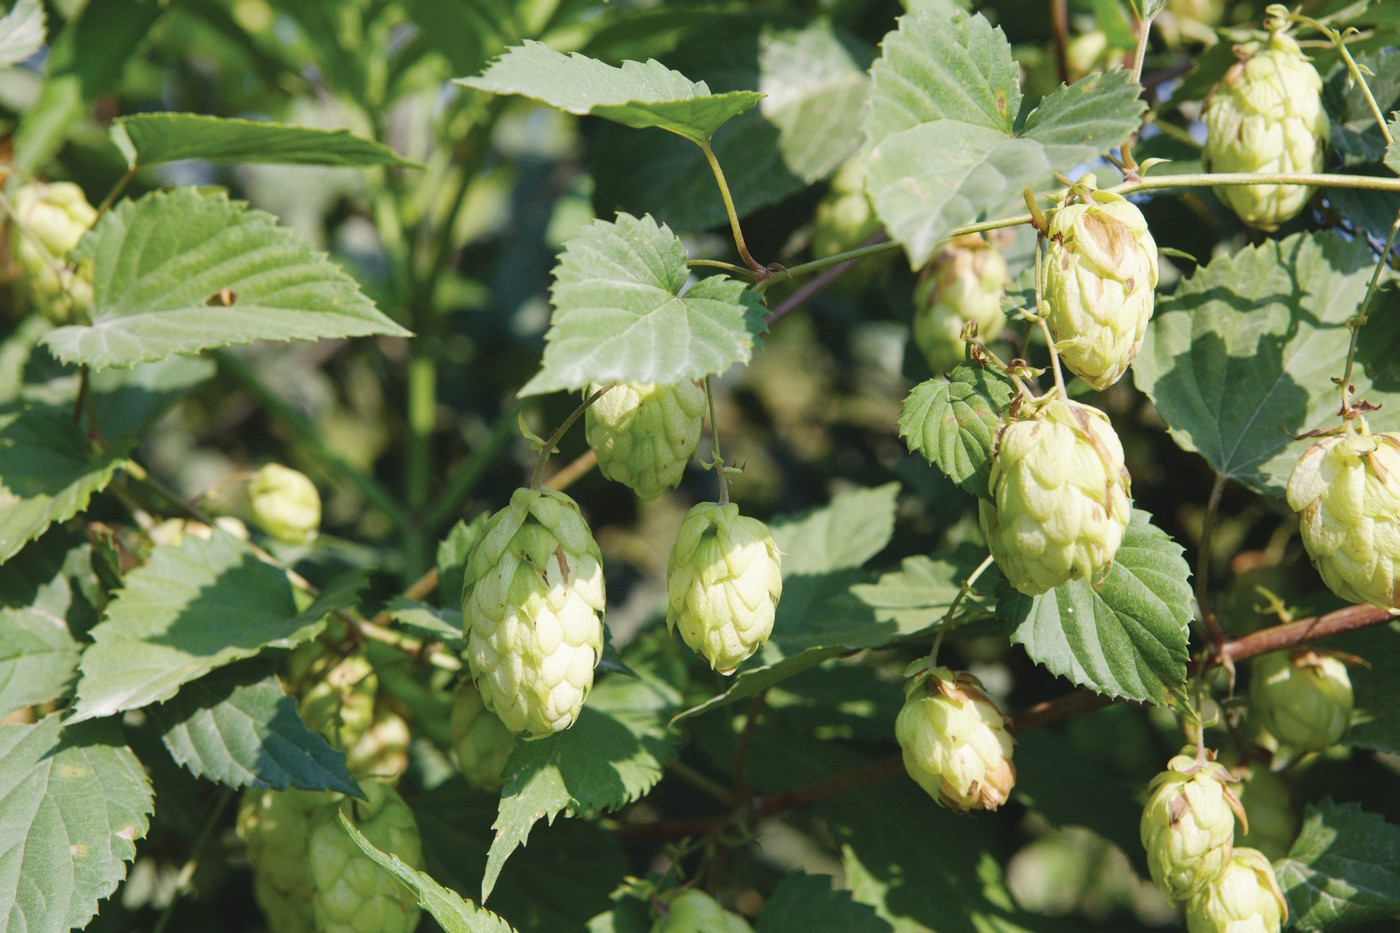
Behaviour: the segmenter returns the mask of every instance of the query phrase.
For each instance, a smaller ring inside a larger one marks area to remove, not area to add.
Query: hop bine
[[[1222,875],[1189,901],[1186,914],[1189,933],[1278,933],[1289,914],[1269,859],[1256,849],[1240,848],[1234,850]]]
[[[1197,894],[1224,872],[1231,855],[1236,815],[1244,819],[1243,811],[1229,783],[1232,779],[1225,767],[1213,761],[1198,761],[1193,749],[1187,749],[1168,763],[1166,770],[1157,775],[1149,785],[1149,797],[1141,818],[1140,831],[1152,879],[1170,900],[1184,901]]]
[[[1304,751],[1320,751],[1338,742],[1348,729],[1354,701],[1352,686],[1344,662],[1332,656],[1305,649],[1270,653],[1253,661],[1249,694],[1251,713],[1259,716],[1263,726],[1279,741]]]
[[[698,445],[706,400],[704,388],[689,380],[677,384],[625,383],[616,385],[596,400],[585,413],[586,435],[603,475],[633,489],[641,499],[653,499],[679,484],[686,465]],[[589,386],[588,394],[595,392],[599,386]]]

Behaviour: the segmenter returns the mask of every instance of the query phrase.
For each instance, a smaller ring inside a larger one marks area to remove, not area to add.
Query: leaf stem
[[[785,272],[785,277],[794,278],[798,276],[816,272],[868,256],[899,249],[900,243],[884,239],[880,242],[866,245],[787,268]],[[754,285],[755,291],[764,292],[770,286],[784,277],[771,277]],[[950,239],[957,234],[950,234]]]
[[[555,450],[559,441],[567,431],[586,411],[589,407],[607,392],[617,385],[617,383],[608,383],[589,395],[560,425],[549,437],[540,453],[530,486],[531,489],[540,489],[543,485],[543,472],[548,459]]]
[[[1203,620],[1207,627],[1216,657],[1224,658],[1226,638],[1213,609],[1208,587],[1214,528],[1224,490],[1228,480],[1223,475],[1217,474],[1208,499],[1202,529],[1195,574],[1195,596]]]
[[[1378,261],[1361,303],[1359,312],[1349,323],[1351,334],[1348,352],[1340,387],[1342,400],[1342,411],[1344,415],[1350,411],[1351,381],[1360,332],[1369,319],[1370,305],[1377,290],[1381,273],[1387,266],[1400,231],[1400,213],[1397,213],[1383,251]]]
[[[1359,84],[1369,108],[1387,144],[1394,142],[1394,138],[1363,73],[1347,47],[1342,33],[1313,18],[1300,13],[1288,13],[1287,18],[1295,22],[1306,24],[1314,28],[1330,41],[1343,59],[1351,82]]]
[[[729,486],[725,462],[721,454],[715,407],[710,377],[705,377],[704,385],[709,413],[712,449],[711,456],[718,478],[718,501],[722,506],[729,503]]]
[[[765,271],[764,267],[754,259],[747,248],[730,190],[721,167],[707,138],[706,139],[697,143],[706,157],[716,180],[730,223],[737,250],[745,263],[753,272],[761,274]]]
[[[137,167],[130,167],[118,180],[96,208],[96,219],[101,219],[135,178],[137,173]]]
[[[686,262],[687,267],[710,267],[720,269],[736,275],[740,275],[750,278],[756,278],[758,273],[751,269],[731,263],[717,260],[693,259]],[[760,284],[767,284],[767,280]]]
[[[953,628],[953,623],[957,610],[970,594],[978,579],[995,562],[990,552],[976,569],[964,579],[957,594],[951,602],[948,609],[941,619],[939,627],[929,653],[929,667],[937,666],[937,657],[946,634]]]

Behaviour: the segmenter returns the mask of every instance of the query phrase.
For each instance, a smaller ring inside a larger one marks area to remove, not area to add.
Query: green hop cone
[[[740,516],[737,504],[700,503],[688,511],[668,560],[668,629],[678,630],[687,645],[706,659],[714,670],[728,675],[765,643],[771,633],[782,588],[781,557],[768,528],[759,520]]]
[[[1224,0],[1168,0],[1166,7],[1153,23],[1153,28],[1161,34],[1169,47],[1174,49],[1189,41],[1208,45],[1215,42],[1214,26],[1221,20],[1225,7]]]
[[[1119,380],[1139,352],[1154,305],[1154,290],[1158,281],[1158,259],[1156,245],[1138,208],[1117,194],[1097,190],[1095,176],[1086,175],[1049,215],[1044,273],[1044,296],[1049,309],[1047,320],[1061,358],[1070,369],[1096,390],[1102,391]]]
[[[419,831],[412,811],[392,787],[377,781],[363,781],[361,787],[367,799],[363,801],[342,798],[342,804],[319,811],[307,841],[307,858],[312,884],[311,904],[319,933],[410,933],[417,927],[420,911],[413,892],[364,853],[341,825],[338,815],[342,810],[361,833],[380,850],[394,854],[414,869],[423,867]]]
[[[1225,767],[1213,761],[1198,761],[1192,748],[1170,760],[1166,770],[1157,775],[1149,785],[1149,797],[1141,818],[1140,831],[1152,879],[1170,900],[1183,901],[1198,893],[1223,873],[1231,855],[1236,814],[1243,818],[1243,811],[1229,783],[1232,779]]]
[[[926,661],[916,662],[905,686],[905,702],[896,720],[896,734],[908,775],[939,803],[958,812],[996,809],[1006,801],[1015,782],[1015,768],[1012,759],[1015,740],[1009,729],[1009,720],[987,695],[978,678],[964,672],[955,673],[944,667],[928,667]]]
[[[333,663],[316,677],[311,677],[298,702],[298,712],[305,724],[343,750],[350,748],[371,728],[375,717],[375,701],[378,689],[378,679],[369,660],[360,654],[351,654]],[[320,650],[314,644],[312,650]]]
[[[1236,845],[1247,841],[1271,858],[1283,858],[1288,852],[1299,831],[1299,818],[1293,804],[1289,787],[1283,778],[1263,765],[1257,763],[1245,773],[1238,787],[1237,796],[1248,818],[1248,834],[1238,829],[1235,836]]]
[[[689,889],[679,894],[658,908],[659,917],[652,926],[652,933],[752,933],[752,928],[741,916],[725,910],[711,895],[697,889]]]
[[[962,338],[963,327],[969,322],[977,322],[977,337],[985,342],[995,339],[1002,331],[1006,318],[1000,305],[1009,278],[1007,263],[1000,251],[978,235],[955,239],[925,270],[915,297],[916,309],[912,327],[914,339],[935,372],[947,372],[964,360],[966,345]]]
[[[96,219],[96,211],[88,202],[81,188],[69,181],[49,184],[29,184],[21,187],[14,193],[13,206],[18,223],[33,236],[24,235],[20,230],[12,229],[10,238],[15,256],[23,272],[33,300],[48,319],[57,324],[70,323],[76,313],[86,312],[92,301],[92,269],[87,263],[76,269],[67,264],[67,257]]]
[[[1288,915],[1287,906],[1268,858],[1255,848],[1236,848],[1221,876],[1190,900],[1186,913],[1188,933],[1279,933]]]
[[[411,734],[407,721],[382,700],[374,705],[371,725],[345,750],[347,768],[355,776],[372,778],[394,784],[407,768]]]
[[[994,559],[1010,583],[1025,595],[1038,595],[1078,577],[1096,582],[1108,573],[1130,519],[1130,483],[1120,443],[1106,415],[1097,409],[1056,397],[1026,420],[1012,422],[1001,431],[988,482],[994,502],[979,502],[979,521]]]
[[[1347,731],[1353,708],[1353,690],[1345,665],[1337,658],[1311,650],[1272,652],[1253,661],[1249,695],[1252,712],[1259,716],[1263,726],[1281,742],[1301,750],[1320,751],[1338,742]]]
[[[311,830],[321,812],[333,806],[335,795],[321,791],[247,789],[243,794],[236,823],[237,832],[246,844],[248,858],[254,872],[254,894],[272,933],[317,933],[311,901],[313,887],[308,860],[308,841]]]
[[[599,467],[604,476],[632,488],[641,499],[653,499],[679,484],[686,465],[698,445],[706,399],[704,388],[687,379],[679,384],[624,383],[614,386],[587,409],[585,417],[588,443],[597,456]],[[589,386],[588,393],[596,392],[597,386]]]
[[[846,161],[833,175],[828,192],[818,204],[813,216],[811,243],[812,254],[819,259],[859,247],[882,227],[865,191],[867,160],[863,155],[856,155]],[[864,264],[855,268],[857,272]]]
[[[1363,419],[1348,421],[1345,434],[1320,439],[1305,451],[1290,475],[1286,495],[1289,506],[1299,514],[1302,542],[1324,582],[1335,594],[1347,601],[1391,609],[1400,608],[1400,577],[1396,577],[1400,559],[1400,491],[1400,434],[1371,434]]]
[[[250,482],[247,490],[251,517],[256,524],[276,540],[290,544],[303,544],[314,540],[318,533],[321,517],[321,500],[315,485],[304,474],[280,464],[270,463],[259,469]]]
[[[1242,60],[1233,66],[1208,97],[1202,117],[1208,133],[1203,156],[1209,171],[1225,173],[1307,173],[1321,170],[1330,129],[1321,98],[1322,80],[1292,38],[1275,31],[1262,47],[1257,42],[1235,48]],[[1314,189],[1303,185],[1231,185],[1215,187],[1217,195],[1246,224],[1269,231],[1295,216],[1307,202]]]
[[[509,505],[492,515],[467,560],[462,601],[469,666],[484,703],[511,732],[538,739],[573,725],[592,686],[594,671],[603,650],[604,582],[600,551],[573,498],[554,490],[520,488],[513,494]]]
[[[469,681],[464,681],[457,689],[450,715],[450,726],[453,739],[453,750],[461,772],[471,786],[490,793],[498,793],[504,786],[504,769],[516,739],[494,714],[487,710],[477,688]]]

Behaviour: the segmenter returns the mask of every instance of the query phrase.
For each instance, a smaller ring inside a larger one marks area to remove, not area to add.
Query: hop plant
[[[248,485],[249,508],[253,521],[268,534],[279,541],[291,544],[302,544],[310,542],[317,536],[321,519],[321,500],[315,485],[304,474],[280,464],[270,463],[261,468]]]
[[[626,383],[615,385],[588,408],[585,417],[588,443],[597,456],[600,470],[608,478],[632,488],[641,499],[653,499],[679,484],[686,465],[698,445],[706,399],[704,389],[691,380],[676,384]]]
[[[1186,901],[1223,873],[1231,855],[1236,814],[1243,818],[1243,811],[1229,783],[1232,779],[1225,767],[1213,761],[1199,761],[1193,749],[1186,749],[1168,763],[1166,770],[1157,775],[1149,785],[1149,797],[1141,818],[1140,831],[1152,879],[1169,899]]]
[[[376,781],[363,781],[361,786],[367,798],[363,801],[348,800],[340,807],[329,807],[318,812],[307,843],[307,857],[312,883],[311,904],[319,933],[409,933],[416,928],[420,911],[413,892],[364,853],[341,825],[337,815],[342,810],[361,833],[378,848],[396,855],[412,868],[423,867],[419,831],[413,813],[392,786]]]
[[[966,322],[976,322],[978,337],[984,341],[996,339],[1006,320],[1001,308],[1002,295],[1009,280],[1007,262],[1000,252],[979,235],[955,239],[926,269],[915,297],[915,313],[912,330],[915,341],[935,372],[947,372],[964,359],[965,349],[962,333]]]
[[[1320,751],[1338,742],[1346,732],[1353,708],[1353,690],[1345,665],[1337,658],[1311,650],[1271,652],[1254,661],[1249,693],[1252,712],[1259,716],[1265,728],[1281,742],[1302,750]]]
[[[1322,106],[1320,77],[1293,39],[1275,30],[1265,44],[1254,43],[1235,49],[1242,60],[1232,66],[1208,98],[1202,115],[1208,133],[1203,156],[1210,172],[1303,173],[1320,171],[1330,133],[1328,119]],[[1311,196],[1313,188],[1301,185],[1234,185],[1216,187],[1217,194],[1245,223],[1268,231],[1297,215]]]
[[[460,771],[472,786],[490,793],[497,793],[504,787],[503,771],[515,742],[514,737],[495,715],[486,709],[480,693],[472,683],[464,681],[456,690],[450,716],[450,727],[454,744],[453,749]]]
[[[1268,858],[1257,849],[1237,847],[1220,877],[1209,884],[1189,902],[1186,913],[1188,933],[1279,933],[1288,915],[1287,907]]]
[[[1119,380],[1139,352],[1154,305],[1154,292],[1158,279],[1157,249],[1140,210],[1118,194],[1097,190],[1095,176],[1089,175],[1071,189],[1048,218],[1048,243],[1044,273],[1044,296],[1049,309],[1047,320],[1057,349],[1066,365],[1094,389],[1102,391]]]
[[[67,256],[97,219],[96,211],[88,202],[81,188],[69,181],[49,184],[31,184],[20,187],[14,194],[13,206],[18,223],[33,236],[14,229],[10,237],[15,257],[21,267],[32,297],[44,315],[57,324],[67,323],[90,307],[92,299],[92,272],[87,264],[76,270],[67,265]]]
[[[1010,583],[1026,595],[1038,595],[1077,577],[1096,582],[1109,570],[1130,518],[1130,480],[1124,465],[1122,447],[1106,415],[1097,409],[1056,397],[1039,408],[1029,419],[1010,423],[1001,432],[988,481],[994,500],[979,502],[979,521],[994,559]]]
[[[973,810],[996,810],[1007,799],[1016,779],[1012,758],[1015,741],[1009,730],[1009,720],[987,695],[977,677],[919,661],[905,687],[905,702],[896,720],[896,734],[908,775],[939,803],[963,814]]]
[[[688,889],[658,908],[659,917],[652,926],[652,933],[752,933],[752,928],[741,916],[725,910],[711,895],[697,889]]]
[[[484,703],[511,732],[538,739],[574,724],[592,687],[594,671],[603,649],[604,580],[599,549],[574,500],[560,491],[520,488],[513,494],[509,505],[492,515],[468,558],[462,599],[468,663]]]
[[[266,919],[271,933],[317,933],[311,900],[313,888],[308,859],[308,837],[318,815],[333,805],[334,795],[321,791],[248,789],[243,793],[236,824],[237,833],[246,843],[248,859],[253,869],[254,896]]]
[[[1302,542],[1325,584],[1344,600],[1390,609],[1400,608],[1400,580],[1396,576],[1400,557],[1400,463],[1400,434],[1371,434],[1363,419],[1349,420],[1344,434],[1320,439],[1305,451],[1290,475],[1286,495],[1289,506],[1299,514]]]
[[[765,643],[771,633],[782,586],[780,554],[767,527],[759,520],[740,516],[737,504],[700,503],[688,511],[668,560],[668,628],[679,631],[686,644],[706,659],[714,670],[728,675]]]

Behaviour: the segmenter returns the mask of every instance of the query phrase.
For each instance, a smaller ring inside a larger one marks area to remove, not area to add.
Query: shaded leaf
[[[1327,800],[1307,808],[1301,831],[1287,857],[1275,863],[1275,873],[1289,905],[1290,921],[1294,928],[1307,931],[1337,930],[1344,925],[1369,920],[1400,917],[1400,828],[1354,804],[1340,804]]]
[[[960,364],[949,376],[932,379],[915,387],[903,403],[898,421],[899,429],[911,452],[920,454],[968,493],[990,500],[988,481],[996,436],[1002,425],[1001,412],[1007,409],[1015,395],[1015,388],[998,373],[977,364]]]
[[[347,130],[329,130],[257,120],[218,117],[189,113],[161,112],[118,117],[112,124],[109,133],[131,169],[188,159],[199,159],[212,162],[293,164],[361,167],[381,165],[414,167],[419,164],[402,158],[386,145],[356,136]]]
[[[1350,745],[1400,755],[1400,622],[1349,634],[1333,644],[1339,649],[1363,658],[1366,664],[1349,667],[1349,673],[1355,696],[1355,712],[1352,726],[1343,741]]]
[[[809,874],[799,871],[784,876],[767,900],[755,926],[755,933],[789,933],[796,930],[805,933],[887,933],[892,929],[888,923],[877,916],[871,907],[853,901],[850,891],[834,889],[830,876]]]
[[[462,611],[454,608],[438,608],[397,595],[391,599],[387,605],[393,620],[423,639],[440,643],[450,651],[462,656],[466,656],[467,644],[463,631]]]
[[[77,669],[81,648],[78,638],[96,622],[95,594],[85,588],[92,586],[91,547],[81,538],[56,529],[29,546],[6,564],[0,586],[0,718],[24,706],[48,702],[67,691]]]
[[[893,535],[896,500],[900,490],[899,483],[888,483],[881,486],[844,492],[834,497],[828,505],[801,515],[774,522],[771,530],[782,557],[784,576],[830,573],[834,571],[860,567],[884,549]]]

